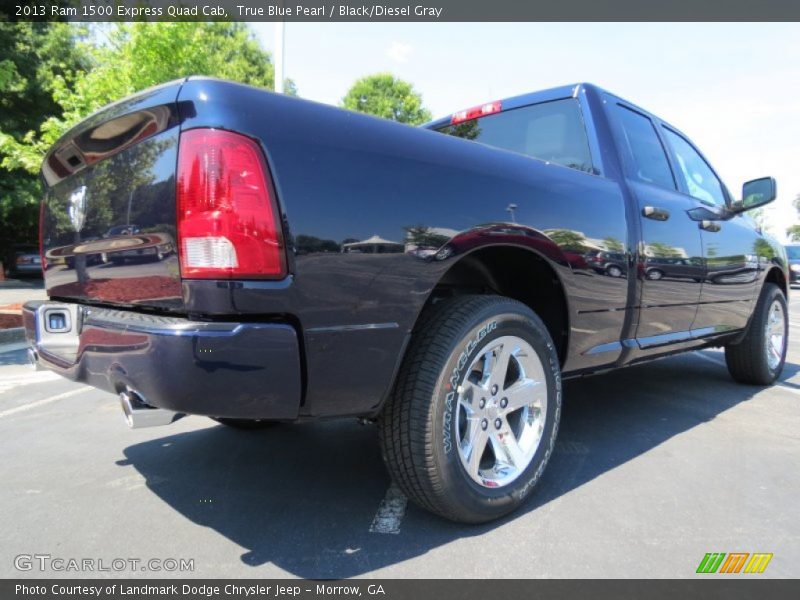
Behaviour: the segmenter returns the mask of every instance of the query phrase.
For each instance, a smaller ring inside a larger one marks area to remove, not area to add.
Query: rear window
[[[453,125],[449,125],[439,128],[440,132],[489,145],[594,174],[586,131],[578,102],[574,99],[562,99],[518,108]]]

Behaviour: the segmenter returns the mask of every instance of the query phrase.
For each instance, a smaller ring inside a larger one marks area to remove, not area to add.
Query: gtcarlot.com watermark
[[[94,558],[59,557],[48,554],[19,554],[14,559],[14,567],[19,571],[60,572],[76,572],[81,573],[104,572],[194,572],[194,559],[178,558],[114,558],[108,559]]]

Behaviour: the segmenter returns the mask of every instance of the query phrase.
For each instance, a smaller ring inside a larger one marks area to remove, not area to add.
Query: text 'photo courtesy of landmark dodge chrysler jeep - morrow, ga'
[[[27,303],[23,313],[33,363],[118,395],[130,426],[167,424],[185,414],[203,415],[240,429],[329,417],[355,417],[376,422],[387,468],[403,492],[422,507],[456,522],[485,522],[510,512],[535,488],[553,451],[562,405],[562,377],[584,376],[695,348],[723,347],[732,378],[745,384],[770,385],[783,369],[788,338],[786,253],[745,212],[774,200],[777,186],[771,177],[749,181],[736,200],[688,137],[659,118],[591,84],[568,86],[485,104],[417,128],[221,80],[192,77],[153,88],[98,111],[65,135],[47,154],[42,165],[41,254],[49,301]]]

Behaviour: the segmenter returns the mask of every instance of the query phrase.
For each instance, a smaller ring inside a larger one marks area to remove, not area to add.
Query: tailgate
[[[175,176],[179,131],[178,96],[182,80],[153,88],[102,109],[71,130],[47,153],[41,171],[46,185],[42,207],[41,230],[45,285],[50,297],[76,301],[127,306],[141,306],[177,311],[183,310],[176,240]]]

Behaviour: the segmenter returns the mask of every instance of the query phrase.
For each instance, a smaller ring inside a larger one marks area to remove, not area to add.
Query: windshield
[[[800,245],[793,246],[786,246],[786,250],[789,260],[800,260]]]

